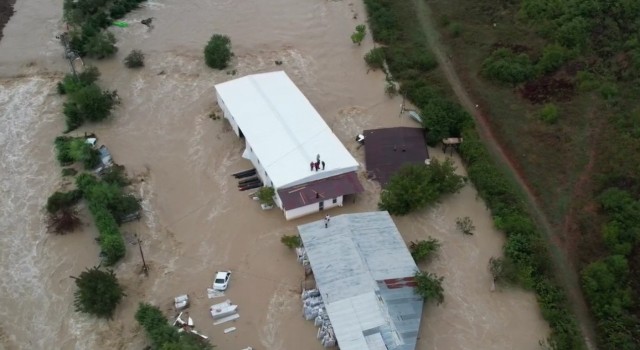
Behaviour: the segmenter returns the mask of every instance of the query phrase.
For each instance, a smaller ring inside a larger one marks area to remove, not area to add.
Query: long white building
[[[251,161],[265,186],[272,186],[276,191],[276,205],[283,210],[287,220],[342,205],[345,196],[364,191],[357,177],[358,163],[340,141],[308,100],[290,79],[284,71],[250,75],[215,85],[218,104],[237,135],[246,140],[246,148],[242,156]],[[321,165],[317,171],[311,164],[319,161]]]

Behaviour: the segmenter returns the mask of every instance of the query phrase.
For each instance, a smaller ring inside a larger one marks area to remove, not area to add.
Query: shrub
[[[53,214],[63,209],[67,209],[73,206],[77,203],[82,199],[82,192],[79,190],[73,190],[68,192],[54,192],[47,200],[46,208],[48,213]]]
[[[273,187],[262,187],[257,191],[257,195],[261,203],[267,205],[271,206],[275,204],[274,201],[275,191]]]
[[[144,55],[141,51],[137,50],[132,50],[129,55],[128,54],[124,61],[125,65],[129,68],[136,68],[143,67],[144,65]]]
[[[617,87],[618,86],[613,83],[606,82],[601,85],[599,89],[600,94],[604,100],[611,100],[618,96],[619,92]]]
[[[131,182],[126,176],[124,166],[118,165],[113,165],[104,172],[101,176],[102,181],[108,184],[115,185],[119,187],[124,187],[130,184]]]
[[[116,277],[112,270],[101,270],[99,266],[81,272],[80,277],[73,277],[78,288],[74,294],[74,303],[76,311],[90,314],[98,317],[107,318],[112,318],[114,310],[125,295],[125,294]]]
[[[549,103],[544,105],[539,114],[539,118],[544,122],[548,124],[554,124],[557,122],[558,118],[558,109],[555,104]]]
[[[372,48],[366,55],[365,53],[364,59],[368,66],[372,69],[383,69],[384,65],[385,55],[384,57],[384,52],[382,48]]]
[[[422,297],[427,301],[431,300],[435,300],[439,306],[444,300],[444,291],[442,286],[442,282],[444,278],[428,272],[417,271],[414,277],[417,284],[415,289],[415,293]]]
[[[137,311],[135,314],[135,319],[144,329],[151,342],[152,348],[157,349],[169,350],[173,349],[188,350],[210,350],[213,348],[210,343],[189,333],[185,332],[179,333],[177,328],[173,327],[162,313],[159,308],[145,303],[140,303]]]
[[[100,156],[99,152],[95,149],[82,138],[76,138],[71,140],[69,144],[69,153],[70,157],[74,159],[74,161],[82,163],[85,169],[90,170],[95,168],[99,165],[100,161]]]
[[[441,245],[439,241],[434,238],[430,237],[426,240],[420,240],[416,242],[410,242],[409,249],[413,258],[416,263],[424,261],[427,261],[437,252]]]
[[[387,81],[385,85],[385,94],[391,98],[397,95],[398,94],[398,90],[395,83],[392,81]]]
[[[534,68],[528,56],[524,53],[516,54],[505,48],[501,48],[494,51],[482,64],[482,74],[487,78],[504,83],[517,84],[528,80],[533,77]]]
[[[554,72],[564,64],[569,57],[568,52],[565,48],[556,44],[552,44],[547,46],[543,49],[543,53],[536,65],[537,70],[542,74],[546,74]]]
[[[473,235],[475,228],[472,221],[470,217],[466,217],[462,218],[458,217],[457,219],[456,217],[456,225],[457,229],[461,231],[463,234],[468,235]]]
[[[119,19],[125,16],[126,12],[127,12],[126,8],[121,4],[117,3],[116,2],[110,10],[110,14],[111,18],[115,19]]]
[[[205,62],[209,67],[221,70],[226,68],[233,55],[231,48],[231,42],[229,36],[218,34],[214,34],[209,41],[204,50]]]
[[[499,283],[518,283],[517,270],[514,264],[510,259],[506,258],[499,258],[491,257],[489,261],[488,268],[493,278],[493,281]]]
[[[381,195],[381,199],[378,205],[381,210],[386,210],[393,215],[404,215],[434,203],[443,195],[458,192],[464,185],[464,177],[455,174],[455,168],[451,160],[448,159],[443,162],[437,160],[433,160],[430,165],[407,165],[402,168],[392,176]]]
[[[351,39],[354,44],[362,45],[361,44],[366,35],[366,27],[364,24],[356,25],[355,32],[351,35]]]
[[[302,247],[302,241],[299,235],[283,235],[281,238],[281,242],[286,246],[289,248],[293,248]]]

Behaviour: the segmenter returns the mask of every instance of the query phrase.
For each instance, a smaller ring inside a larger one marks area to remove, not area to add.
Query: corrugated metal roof
[[[345,195],[363,192],[364,190],[355,172],[346,173],[296,186],[278,190],[278,195],[282,202],[284,210],[290,210]]]
[[[352,171],[357,171],[359,165],[308,100],[290,79],[284,71],[250,75],[215,85],[215,89],[245,137],[276,188],[291,186]],[[321,161],[325,161],[326,167],[321,171],[310,171],[310,162],[315,162],[318,153]]]
[[[423,304],[423,300],[415,295],[412,278],[417,267],[388,212],[368,212],[370,213],[346,214],[331,218],[329,225],[326,229],[322,220],[303,225],[298,227],[319,290],[323,299],[341,350],[358,349],[378,350],[379,338],[383,339],[386,347],[390,350],[407,350],[415,348]]]

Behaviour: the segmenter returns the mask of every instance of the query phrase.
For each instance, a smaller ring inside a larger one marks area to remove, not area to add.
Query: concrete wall
[[[309,205],[298,208],[287,210],[284,212],[286,220],[291,220],[300,217],[314,213],[319,211],[319,203],[315,203],[310,205]],[[323,202],[324,206],[323,211],[336,207],[343,205],[343,196],[336,197],[336,203],[333,203],[333,199],[328,199]],[[279,203],[279,197],[277,201]]]

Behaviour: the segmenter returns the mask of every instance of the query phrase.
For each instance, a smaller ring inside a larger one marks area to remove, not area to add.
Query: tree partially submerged
[[[281,243],[282,243],[289,248],[294,249],[292,248],[302,247],[302,243],[301,239],[299,235],[283,235],[281,238]]]
[[[210,39],[204,50],[205,62],[209,67],[221,70],[226,68],[233,55],[231,48],[231,42],[228,36],[220,34],[214,34]]]
[[[103,318],[112,318],[115,309],[125,295],[125,294],[116,277],[112,270],[102,270],[99,265],[82,272],[79,277],[72,277],[78,289],[74,292],[74,304],[76,311],[86,313]]]
[[[124,61],[125,65],[129,68],[139,68],[144,66],[144,58],[145,56],[143,52],[139,50],[133,50],[125,57]]]
[[[355,32],[351,35],[351,39],[354,44],[362,45],[361,44],[366,35],[366,27],[364,24],[356,25]]]
[[[473,224],[473,222],[470,217],[459,217],[457,218],[456,219],[456,226],[458,230],[459,230],[466,235],[473,235],[474,231],[475,231],[475,227]]]
[[[441,243],[435,238],[430,237],[426,240],[422,240],[414,241],[410,242],[409,249],[413,258],[416,263],[424,261],[427,261],[432,258],[435,253],[437,252],[441,245]]]
[[[415,293],[422,297],[427,301],[434,300],[439,306],[444,300],[444,290],[442,286],[442,282],[444,278],[428,272],[416,271],[414,277],[417,284],[415,289]]]
[[[136,321],[143,327],[151,343],[152,349],[171,350],[209,350],[214,347],[207,341],[192,334],[185,332],[180,333],[177,328],[170,325],[168,320],[162,313],[158,307],[145,303],[140,303],[135,316]]]
[[[381,210],[386,210],[393,215],[405,215],[411,212],[437,202],[443,195],[455,193],[463,187],[466,179],[462,176],[455,174],[455,168],[451,160],[448,159],[443,162],[434,159],[428,166],[422,164],[405,166],[392,176],[385,189],[381,194],[381,199],[378,205]]]

